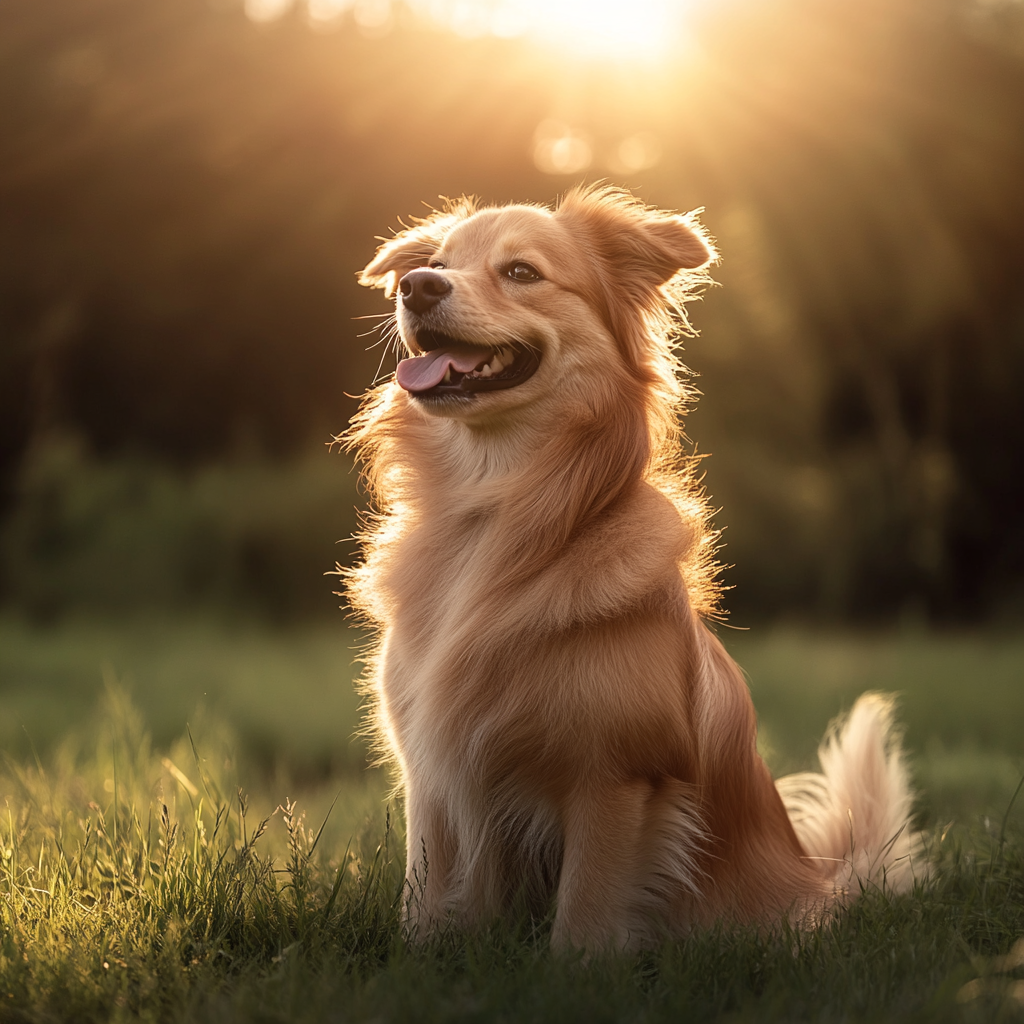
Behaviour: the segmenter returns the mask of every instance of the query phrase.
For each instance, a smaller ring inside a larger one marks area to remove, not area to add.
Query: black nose
[[[404,275],[398,283],[403,305],[414,313],[422,315],[432,308],[451,291],[452,287],[445,277],[435,271],[425,268],[417,268]]]

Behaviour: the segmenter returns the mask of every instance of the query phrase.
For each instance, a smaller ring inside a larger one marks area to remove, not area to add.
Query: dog
[[[650,209],[625,191],[605,186],[571,189],[554,209],[529,205],[480,208],[469,198],[452,202],[384,242],[359,279],[397,299],[395,329],[407,352],[393,378],[368,393],[345,438],[360,460],[373,506],[347,586],[351,606],[377,629],[367,675],[377,736],[399,770],[407,823],[408,930],[423,939],[452,919],[466,929],[487,924],[522,899],[542,914],[554,904],[551,944],[556,949],[628,952],[721,920],[770,927],[784,917],[808,926],[820,922],[867,884],[902,892],[921,874],[921,837],[909,824],[913,798],[888,697],[864,695],[819,749],[822,771],[774,781],[756,750],[756,717],[742,673],[709,627],[718,607],[716,537],[692,458],[682,454],[681,416],[692,397],[674,343],[688,327],[683,303],[707,283],[717,250],[696,217]]]

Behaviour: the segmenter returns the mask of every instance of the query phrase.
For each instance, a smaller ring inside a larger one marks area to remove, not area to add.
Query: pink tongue
[[[397,365],[396,378],[400,386],[407,391],[416,392],[430,389],[442,381],[449,367],[461,373],[471,372],[483,361],[490,357],[492,351],[482,347],[461,346],[450,349],[437,349],[416,357],[404,359]]]

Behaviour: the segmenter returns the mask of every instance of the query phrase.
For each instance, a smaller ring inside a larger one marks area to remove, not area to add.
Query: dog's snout
[[[404,275],[398,283],[403,305],[420,316],[430,310],[450,292],[452,287],[445,277],[433,270],[425,268],[418,268]]]

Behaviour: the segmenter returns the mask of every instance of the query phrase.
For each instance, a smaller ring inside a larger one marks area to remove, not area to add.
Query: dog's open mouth
[[[438,332],[424,330],[417,333],[416,341],[423,354],[402,360],[397,366],[396,379],[400,386],[417,398],[439,395],[466,395],[515,387],[523,383],[535,373],[540,364],[540,355],[537,349],[525,343],[515,342],[498,347],[475,345]]]

